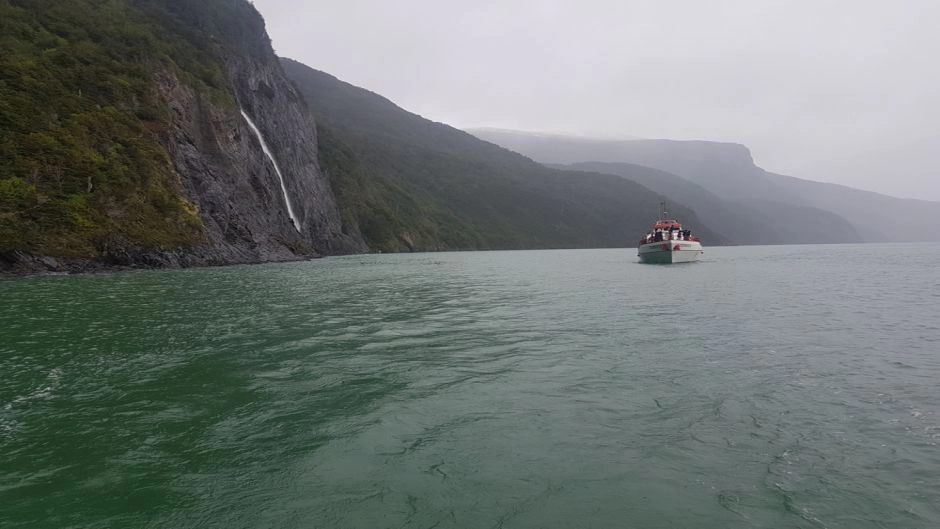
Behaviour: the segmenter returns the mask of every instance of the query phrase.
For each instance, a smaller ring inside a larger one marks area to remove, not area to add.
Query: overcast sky
[[[485,126],[594,136],[716,140],[742,143],[750,147],[757,163],[767,170],[816,180],[840,183],[901,196],[940,200],[940,0],[639,0],[395,0],[254,0],[265,19],[277,52],[383,95],[408,110],[461,128]]]

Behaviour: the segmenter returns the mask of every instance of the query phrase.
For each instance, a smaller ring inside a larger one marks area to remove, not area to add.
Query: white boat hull
[[[638,249],[638,255],[641,262],[652,264],[668,264],[690,262],[697,261],[703,252],[701,243],[696,241],[678,240],[669,241],[655,242],[640,245]]]

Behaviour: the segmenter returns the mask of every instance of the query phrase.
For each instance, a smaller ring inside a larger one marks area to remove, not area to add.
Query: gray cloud
[[[386,96],[410,111],[460,127],[487,126],[609,137],[631,136],[740,142],[750,147],[758,164],[771,171],[903,196],[940,200],[940,68],[936,67],[940,43],[940,2],[933,0],[872,1],[868,0],[718,0],[450,1],[432,0],[313,2],[298,0],[254,0],[267,21],[276,51]]]

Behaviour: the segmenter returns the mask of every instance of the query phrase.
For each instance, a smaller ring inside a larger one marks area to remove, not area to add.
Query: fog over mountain
[[[821,183],[769,172],[756,165],[748,149],[743,145],[700,141],[640,140],[619,141],[537,134],[497,129],[470,129],[476,136],[551,165],[588,171],[616,174],[641,184],[678,202],[692,205],[708,225],[741,244],[766,244],[824,242],[889,242],[940,241],[940,232],[919,228],[940,225],[940,202],[898,198],[830,183]],[[738,219],[728,215],[729,210],[738,212]],[[739,231],[743,223],[751,229]]]
[[[455,3],[426,0],[322,2],[294,0],[256,0],[279,54],[292,57],[374,91],[426,117],[461,127],[491,126],[597,136],[693,139],[741,143],[749,146],[757,163],[769,171],[907,197],[940,200],[940,159],[933,155],[940,132],[940,70],[933,66],[940,36],[934,29],[940,16],[940,3],[930,0],[841,2],[648,0],[621,2],[617,0],[481,2]]]

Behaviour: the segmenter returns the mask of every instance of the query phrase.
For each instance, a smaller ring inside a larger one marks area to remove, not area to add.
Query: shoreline
[[[329,256],[322,254],[284,256],[268,259],[251,259],[217,260],[189,253],[159,252],[144,254],[119,262],[102,259],[74,258],[59,258],[48,256],[37,256],[22,254],[11,256],[0,256],[0,280],[33,277],[71,276],[109,274],[135,271],[178,270],[193,268],[209,268],[244,265],[257,265],[271,263],[299,262],[320,259]]]

